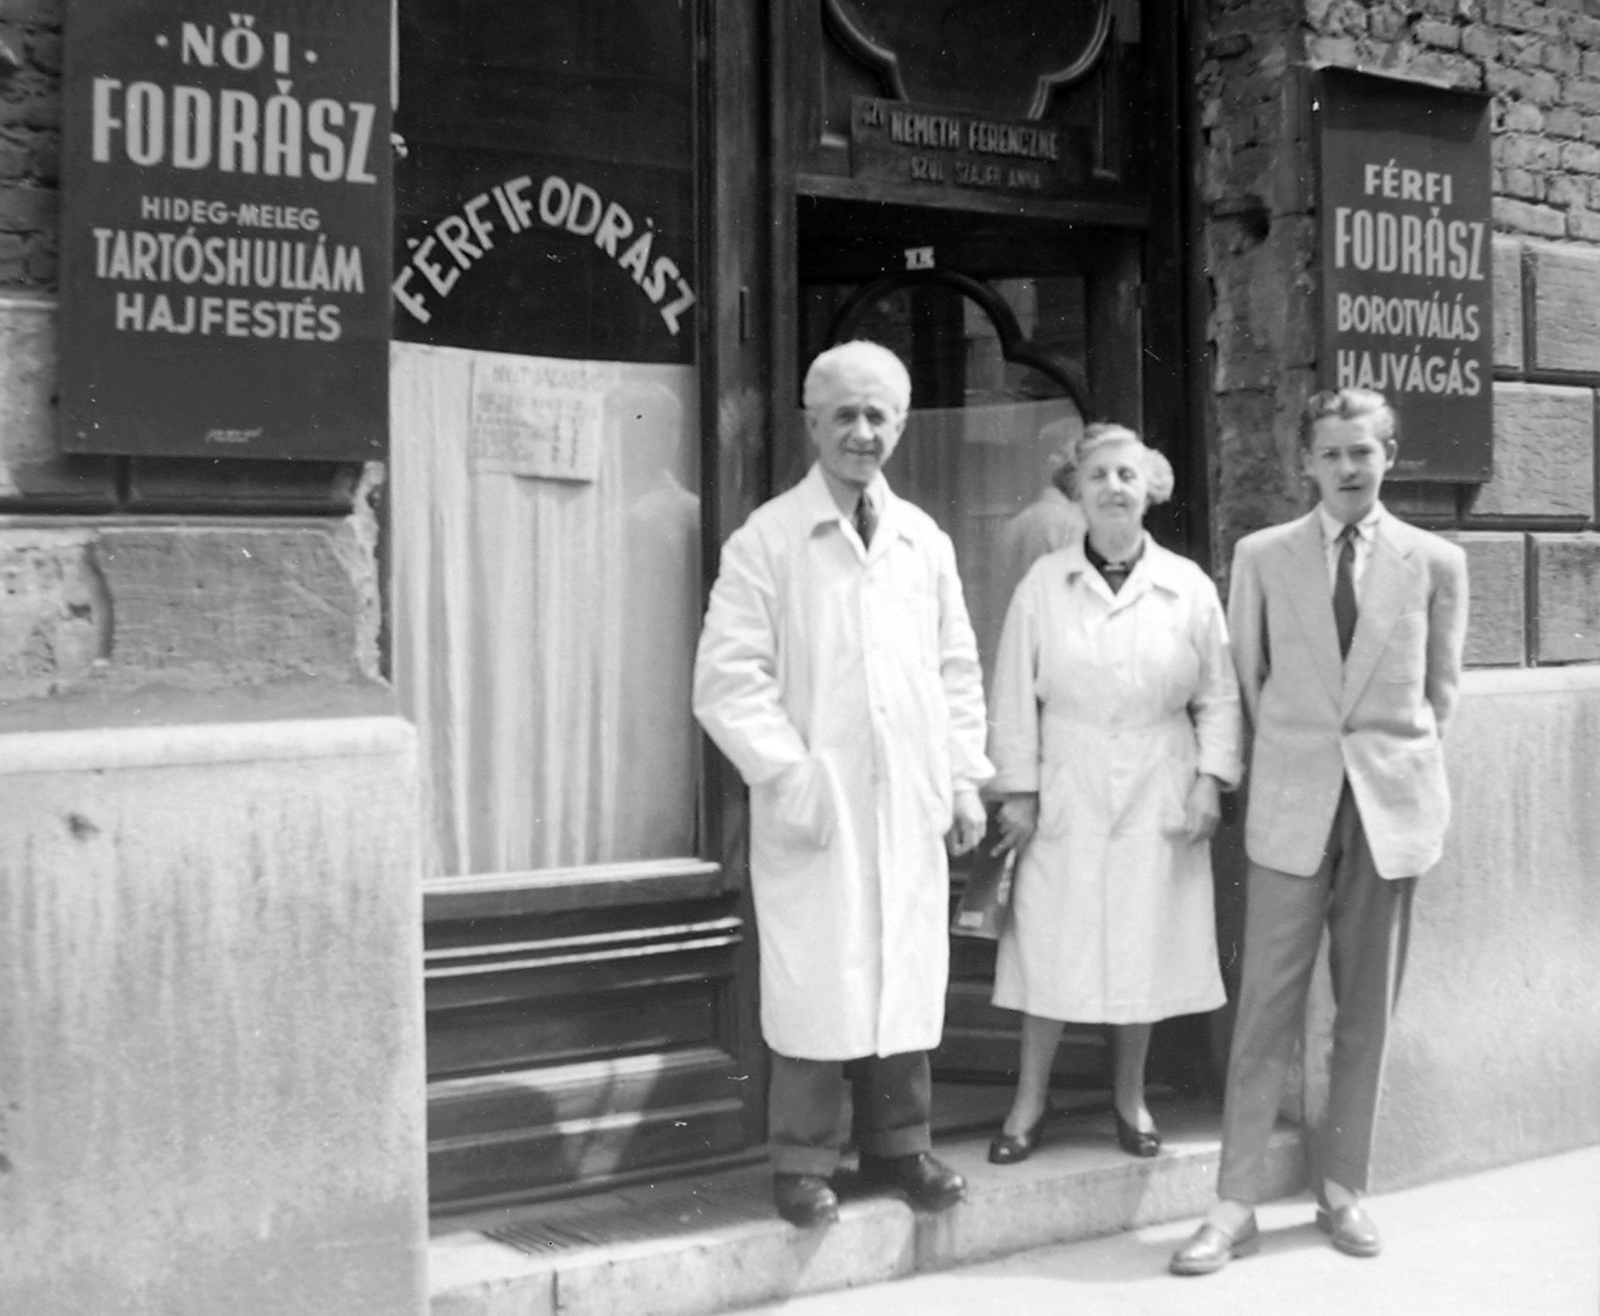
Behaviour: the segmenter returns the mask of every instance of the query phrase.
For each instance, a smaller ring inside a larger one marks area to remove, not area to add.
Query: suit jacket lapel
[[[1305,518],[1285,542],[1289,552],[1284,571],[1290,597],[1316,663],[1317,670],[1334,701],[1340,700],[1343,681],[1327,566],[1321,529],[1315,514]]]
[[[1391,632],[1407,601],[1409,546],[1394,543],[1393,520],[1386,515],[1379,522],[1359,594],[1357,622],[1350,650],[1344,665],[1342,711],[1347,714],[1371,678]]]

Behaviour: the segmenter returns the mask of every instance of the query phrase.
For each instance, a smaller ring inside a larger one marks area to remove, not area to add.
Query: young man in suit
[[[1343,388],[1311,397],[1301,423],[1302,465],[1320,493],[1319,505],[1306,517],[1244,537],[1235,549],[1228,606],[1235,661],[1254,739],[1245,842],[1249,861],[1242,979],[1226,1091],[1218,1198],[1199,1230],[1170,1260],[1174,1274],[1209,1274],[1258,1245],[1254,1208],[1264,1190],[1266,1151],[1295,1044],[1324,924],[1328,926],[1335,1006],[1328,1110],[1311,1158],[1318,1224],[1346,1254],[1368,1258],[1381,1250],[1378,1232],[1362,1206],[1390,1016],[1400,987],[1415,880],[1439,860],[1450,807],[1440,735],[1456,704],[1467,613],[1467,573],[1462,549],[1389,515],[1379,500],[1381,484],[1396,460],[1395,415],[1380,393]]]

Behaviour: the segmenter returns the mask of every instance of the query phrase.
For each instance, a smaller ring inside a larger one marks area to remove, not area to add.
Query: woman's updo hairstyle
[[[1132,429],[1113,422],[1096,422],[1087,426],[1069,450],[1058,476],[1058,487],[1076,502],[1080,497],[1078,473],[1093,450],[1113,444],[1131,444],[1137,448],[1147,484],[1150,504],[1156,504],[1168,501],[1174,492],[1175,478],[1171,465],[1162,453],[1146,445]]]

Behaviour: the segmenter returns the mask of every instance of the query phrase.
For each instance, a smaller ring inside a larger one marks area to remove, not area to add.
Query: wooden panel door
[[[424,889],[430,1184],[436,1212],[525,1200],[748,1158],[761,1136],[761,1061],[754,1021],[754,947],[744,878],[742,797],[691,721],[688,678],[708,574],[722,537],[765,492],[764,335],[747,307],[764,255],[752,209],[764,205],[760,5],[660,5],[647,0],[401,0],[398,128],[406,150],[397,177],[396,408],[403,413],[391,498],[396,683],[423,742],[433,874]],[[582,433],[601,449],[592,468],[550,471],[544,444]]]

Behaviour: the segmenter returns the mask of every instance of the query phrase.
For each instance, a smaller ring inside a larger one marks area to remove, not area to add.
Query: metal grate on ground
[[[486,1236],[534,1257],[565,1250],[663,1238],[771,1217],[770,1185],[764,1174],[745,1175],[736,1182],[691,1181],[677,1185],[663,1185],[636,1193],[612,1192],[593,1205],[573,1202],[479,1230]]]

